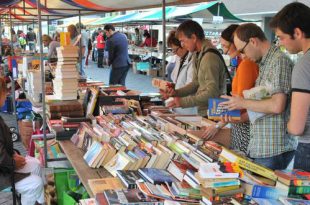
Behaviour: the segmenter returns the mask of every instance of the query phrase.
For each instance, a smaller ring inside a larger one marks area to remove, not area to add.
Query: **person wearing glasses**
[[[234,44],[233,39],[233,35],[235,31],[239,25],[233,24],[221,32],[220,42],[223,49],[224,54],[229,55],[229,57],[237,62],[237,68],[232,83],[232,94],[243,97],[243,91],[253,88],[255,86],[255,82],[258,76],[258,68],[257,64],[250,60],[246,58],[242,58],[241,54],[237,50]],[[204,137],[210,139],[222,128],[228,123],[232,123],[231,136],[231,149],[239,151],[245,154],[247,153],[248,144],[250,139],[250,126],[246,110],[242,110],[242,121],[233,121],[229,120],[229,116],[225,117],[219,122],[215,125],[210,126],[206,127]]]
[[[309,113],[310,105],[310,31],[310,8],[302,3],[295,2],[285,6],[282,10],[277,13],[270,22],[270,26],[274,29],[279,40],[279,44],[284,46],[289,53],[295,54],[303,51],[303,55],[294,66],[292,77],[292,100],[290,113],[290,117],[287,128],[289,133],[299,136],[297,149],[295,153],[294,168],[297,169],[302,169],[305,171],[310,171],[310,111]]]
[[[269,86],[271,89],[270,93],[271,97],[261,100],[253,100],[245,99],[240,96],[221,96],[229,100],[221,104],[230,110],[238,109],[240,110],[245,109],[256,112],[264,113],[265,115],[251,123],[251,136],[248,149],[248,153],[249,157],[253,158],[254,162],[262,165],[274,170],[277,169],[286,169],[293,157],[297,144],[295,137],[289,135],[286,131],[289,111],[291,86],[291,80],[293,64],[289,57],[282,52],[277,46],[271,44],[266,38],[261,28],[252,23],[248,23],[239,26],[235,32],[234,39],[234,43],[239,53],[242,53],[250,59],[258,63],[259,67],[259,74],[254,87],[261,86]]]
[[[208,112],[208,99],[218,97],[224,93],[226,85],[225,74],[225,65],[223,60],[222,60],[219,52],[215,53],[209,51],[211,49],[216,51],[210,40],[206,39],[203,28],[196,22],[191,20],[187,20],[180,24],[177,30],[177,36],[183,48],[193,53],[193,81],[179,89],[169,89],[167,94],[173,99],[166,105],[171,108],[183,107],[181,108],[198,107],[198,114],[201,116],[207,116]]]
[[[177,38],[176,35],[176,31],[172,30],[169,34],[167,41],[168,47],[172,48],[172,52],[176,55],[176,62],[173,70],[171,74],[171,79],[172,81],[175,85],[175,89],[179,89],[192,82],[193,76],[193,68],[192,53],[182,47],[180,42]],[[174,108],[174,111],[179,114],[185,114],[189,115],[192,114],[196,115],[197,113],[197,107],[191,107],[187,108]],[[165,92],[162,89],[160,92],[165,100],[166,99],[169,98],[168,97]]]
[[[25,157],[19,154],[13,149],[13,145],[11,133],[9,128],[4,121],[0,115],[0,190],[12,186],[12,178],[11,176],[14,169],[14,173],[15,187],[17,192],[21,194],[21,204],[25,205],[44,204],[44,185],[42,177],[42,169],[39,160],[29,156]],[[0,77],[0,108],[4,105],[7,95],[7,86],[4,78]]]

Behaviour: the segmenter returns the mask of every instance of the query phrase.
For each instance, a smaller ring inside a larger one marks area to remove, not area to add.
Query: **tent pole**
[[[83,54],[82,53],[82,39],[83,37],[81,31],[81,10],[79,10],[79,32],[81,36],[81,38],[79,42],[79,57],[80,55],[79,59],[80,69],[80,73],[82,73],[83,65],[82,66],[83,59],[82,55],[85,55]]]
[[[45,167],[47,167],[48,156],[47,155],[47,147],[46,128],[46,113],[45,94],[45,71],[43,63],[43,54],[42,35],[42,28],[41,11],[41,7],[40,0],[37,0],[38,19],[38,23],[39,31],[38,40],[40,48],[40,54],[39,52],[40,62],[41,73],[42,89],[42,97],[43,115],[43,131],[44,147],[44,151]]]
[[[12,83],[11,87],[13,106],[13,116],[16,116],[16,112],[15,95],[15,84],[13,72],[14,73],[13,68],[12,67]],[[13,43],[13,39],[12,28],[13,30],[12,21],[12,16],[11,12],[12,12],[11,8],[9,9],[10,15],[9,14],[10,24],[10,37],[11,43],[10,41],[11,49],[11,55],[13,58],[14,52]]]
[[[49,16],[47,16],[47,34],[48,36],[50,32],[49,25],[50,21],[49,20]],[[46,2],[45,1],[45,3],[46,3]]]
[[[164,0],[162,0],[162,21],[163,37],[163,50],[162,67],[164,75],[164,79],[166,80],[166,15],[165,11],[166,5],[166,1]]]

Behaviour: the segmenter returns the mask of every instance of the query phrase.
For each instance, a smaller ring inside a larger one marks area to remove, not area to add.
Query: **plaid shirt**
[[[286,130],[289,113],[290,101],[291,80],[293,64],[291,60],[276,46],[272,46],[266,55],[264,56],[259,64],[259,75],[254,86],[272,86],[272,94],[283,93],[287,95],[287,101],[285,111],[280,114],[270,114],[256,120],[255,123],[251,124],[251,137],[248,149],[249,156],[253,158],[263,158],[272,157],[295,149],[297,145],[296,138],[289,135]]]

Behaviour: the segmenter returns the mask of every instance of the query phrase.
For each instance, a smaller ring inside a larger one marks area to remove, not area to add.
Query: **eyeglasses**
[[[172,49],[172,51],[175,55],[176,54],[180,47],[175,48],[177,49]]]
[[[246,47],[249,43],[251,41],[247,41],[245,45],[244,45],[242,49],[241,49],[237,51],[241,54],[244,54],[244,51]]]

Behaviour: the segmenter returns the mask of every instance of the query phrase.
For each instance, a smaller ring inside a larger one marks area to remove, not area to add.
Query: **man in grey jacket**
[[[128,43],[126,35],[119,32],[116,32],[114,26],[110,24],[106,24],[104,28],[106,34],[108,38],[106,46],[107,46],[108,54],[108,64],[112,66],[112,70],[111,68],[109,83],[110,85],[117,84],[125,85],[125,81],[129,68],[130,68],[128,52]]]

